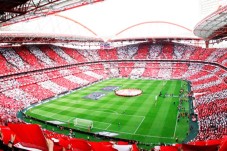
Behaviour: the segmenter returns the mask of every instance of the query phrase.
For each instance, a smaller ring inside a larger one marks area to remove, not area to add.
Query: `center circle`
[[[138,89],[131,88],[127,88],[127,89],[116,90],[115,93],[116,95],[120,96],[124,96],[128,97],[137,96],[142,94],[142,90]]]

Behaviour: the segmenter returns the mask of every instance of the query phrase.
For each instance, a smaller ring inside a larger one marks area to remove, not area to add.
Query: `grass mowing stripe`
[[[179,84],[177,83],[179,82],[175,83],[173,81],[169,81],[169,82],[166,87],[167,93],[170,94],[176,94],[180,93],[176,91],[176,86],[177,88]],[[172,102],[174,101],[171,101],[171,104],[168,112],[168,115],[175,115],[170,113],[174,112],[175,113],[174,111],[170,110],[170,108],[173,108],[171,106],[173,106],[175,111],[176,110],[179,111],[175,108],[177,107],[172,105],[174,104]],[[175,137],[175,131],[177,124],[177,120],[178,112],[177,112],[175,120],[176,121],[175,124],[174,128],[173,137]],[[176,102],[179,102],[178,98]],[[174,117],[171,119],[174,120]],[[166,133],[166,131],[163,132]]]
[[[153,120],[149,130],[148,133],[151,135],[160,136],[162,132],[165,122],[166,117],[168,113],[167,111],[166,113],[167,107],[168,103],[167,105],[164,100],[159,100],[157,103],[156,107],[157,109],[157,114],[151,119]],[[166,134],[165,137],[167,137]],[[171,126],[170,124],[169,126]],[[164,104],[166,105],[163,105]]]

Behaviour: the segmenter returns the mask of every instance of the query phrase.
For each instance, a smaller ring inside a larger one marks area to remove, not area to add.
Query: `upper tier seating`
[[[154,60],[158,59],[183,61],[187,60],[196,61],[213,62],[221,65],[227,67],[227,57],[225,49],[205,49],[198,47],[193,46],[174,43],[159,43],[155,44],[150,43],[146,44],[138,44],[116,48],[108,50],[101,49],[99,50],[79,50],[50,45],[45,45],[41,46],[37,45],[31,46],[33,45],[11,48],[0,48],[0,59],[2,60],[0,64],[1,68],[0,75],[19,73],[29,71],[40,69],[73,64],[80,62],[108,61],[113,60],[127,60],[150,59]]]
[[[39,46],[40,50],[46,54],[49,58],[53,60],[59,65],[63,65],[67,64],[67,61],[62,58],[60,58],[62,57],[58,54],[52,49],[48,46]]]

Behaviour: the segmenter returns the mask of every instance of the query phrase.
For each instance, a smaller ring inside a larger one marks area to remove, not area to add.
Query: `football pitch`
[[[77,118],[92,121],[93,127],[90,132],[93,133],[98,133],[105,132],[114,137],[132,140],[136,140],[140,142],[149,143],[172,143],[176,142],[176,137],[179,141],[183,141],[186,137],[189,127],[188,118],[186,117],[177,118],[180,113],[178,109],[180,90],[184,88],[184,92],[188,92],[188,83],[180,80],[160,80],[138,79],[125,79],[118,78],[114,79],[110,79],[93,84],[75,91],[69,94],[36,106],[26,111],[27,115],[43,121],[57,123],[63,126],[68,127],[82,131],[88,131],[88,127],[84,127],[79,125],[75,125],[75,119]],[[124,97],[115,95],[114,91],[105,91],[102,89],[109,86],[116,86],[120,89],[129,88],[136,88],[142,90],[142,94],[134,97]],[[98,99],[93,99],[84,97],[95,92],[102,92],[104,95]],[[189,103],[184,100],[182,105],[185,109],[187,113],[189,109]],[[160,91],[162,95],[160,96]]]

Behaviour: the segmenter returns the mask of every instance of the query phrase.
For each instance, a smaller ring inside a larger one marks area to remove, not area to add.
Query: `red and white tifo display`
[[[142,94],[142,90],[138,89],[131,88],[129,89],[125,89],[117,90],[116,89],[115,94],[119,96],[124,96],[128,97],[137,96]]]

